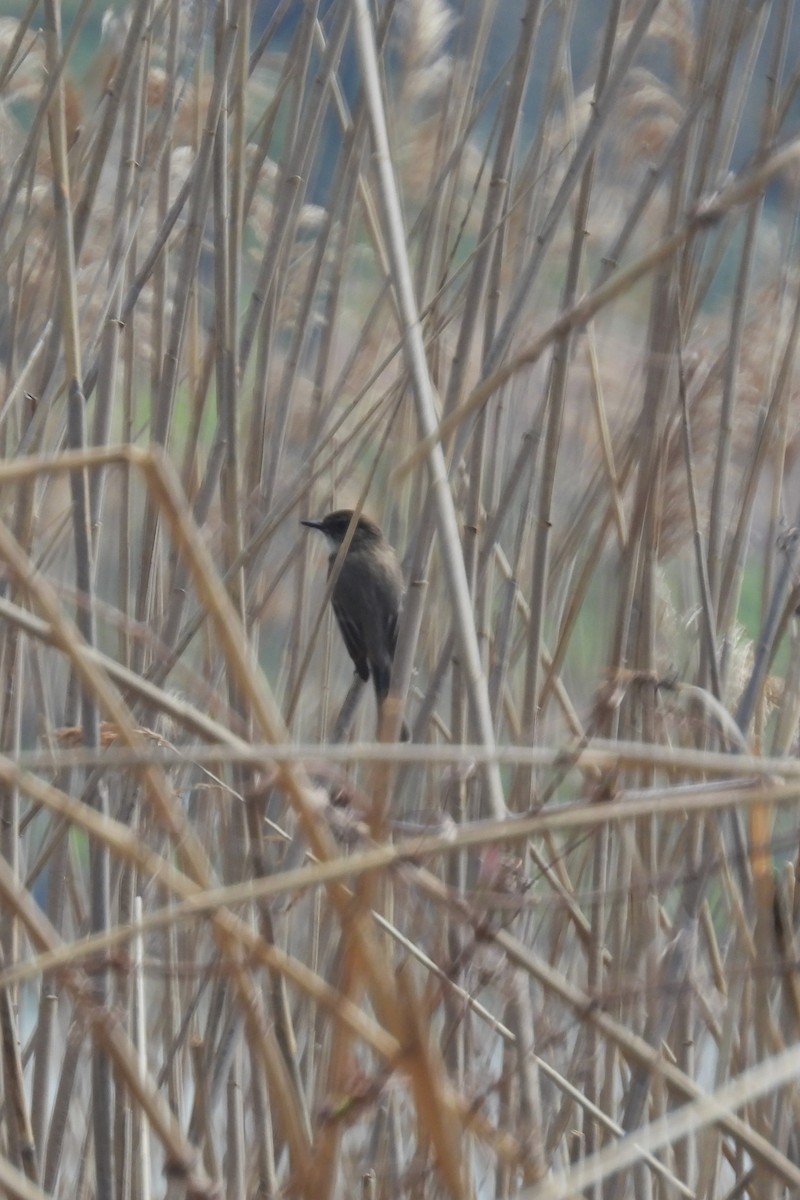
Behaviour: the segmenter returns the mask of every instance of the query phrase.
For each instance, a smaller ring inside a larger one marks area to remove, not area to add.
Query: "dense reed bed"
[[[791,0],[525,0],[449,7],[441,0],[186,4],[176,0],[132,0],[118,12],[34,0],[0,23],[0,663],[0,1192],[15,1197],[456,1197],[462,1200],[785,1197],[800,1190],[798,922],[800,652],[798,542],[798,30]],[[327,602],[323,549],[298,523],[338,507],[364,508],[399,551],[408,584],[386,723],[356,683]],[[402,703],[414,740],[395,742]]]

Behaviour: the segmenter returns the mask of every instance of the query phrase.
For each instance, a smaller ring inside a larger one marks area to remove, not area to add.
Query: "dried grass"
[[[49,0],[42,32],[32,17],[0,19],[0,359],[0,911],[0,1192],[13,1196],[142,1197],[168,1195],[438,1197],[776,1196],[798,1192],[798,719],[800,708],[798,417],[797,151],[789,0],[760,9],[741,0],[527,4],[504,44],[503,6],[461,12],[439,0],[282,7],[255,37],[251,6],[148,6],[105,18],[93,60],[78,74],[71,26]],[[323,597],[325,562],[297,519],[362,503],[402,553],[409,585],[394,675],[415,738],[399,747],[358,690]]]

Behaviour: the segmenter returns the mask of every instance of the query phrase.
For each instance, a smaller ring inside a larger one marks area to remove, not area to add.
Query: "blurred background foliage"
[[[796,1084],[797,728],[800,709],[798,419],[798,15],[791,0],[583,0],[246,3],[16,4],[0,17],[0,866],[3,1071],[0,1188],[19,1196],[348,1196],[780,1196],[800,1187]],[[373,698],[360,699],[325,596],[325,558],[298,519],[362,503],[398,549],[409,582],[395,677],[415,738],[408,748],[377,742]],[[712,1111],[681,1107],[732,1080],[740,1090]],[[378,87],[363,89],[374,48]],[[441,450],[422,435],[442,421]],[[385,124],[388,162],[375,152]]]

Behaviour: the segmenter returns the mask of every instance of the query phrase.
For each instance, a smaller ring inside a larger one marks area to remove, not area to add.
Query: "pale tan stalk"
[[[389,158],[383,109],[378,80],[373,37],[366,6],[359,0],[355,0],[355,13],[360,58],[365,77],[371,126],[376,148],[384,216],[398,302],[401,310],[407,359],[414,386],[418,420],[424,436],[429,436],[436,419],[433,393],[425,359],[418,314],[403,242],[401,214]],[[440,447],[432,445],[428,461],[440,541],[454,612],[454,619],[477,726],[482,740],[488,747],[494,743],[491,713],[469,599],[468,587],[452,499],[448,486],[444,459]],[[487,802],[497,816],[506,810],[499,773],[491,769],[486,772]]]

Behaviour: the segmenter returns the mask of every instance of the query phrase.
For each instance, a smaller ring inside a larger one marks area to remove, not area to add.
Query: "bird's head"
[[[353,509],[343,509],[330,513],[320,520],[302,519],[301,524],[319,531],[324,535],[332,553],[336,553],[344,540],[353,516]],[[352,538],[351,549],[382,541],[381,529],[368,517],[361,515],[358,519]]]

